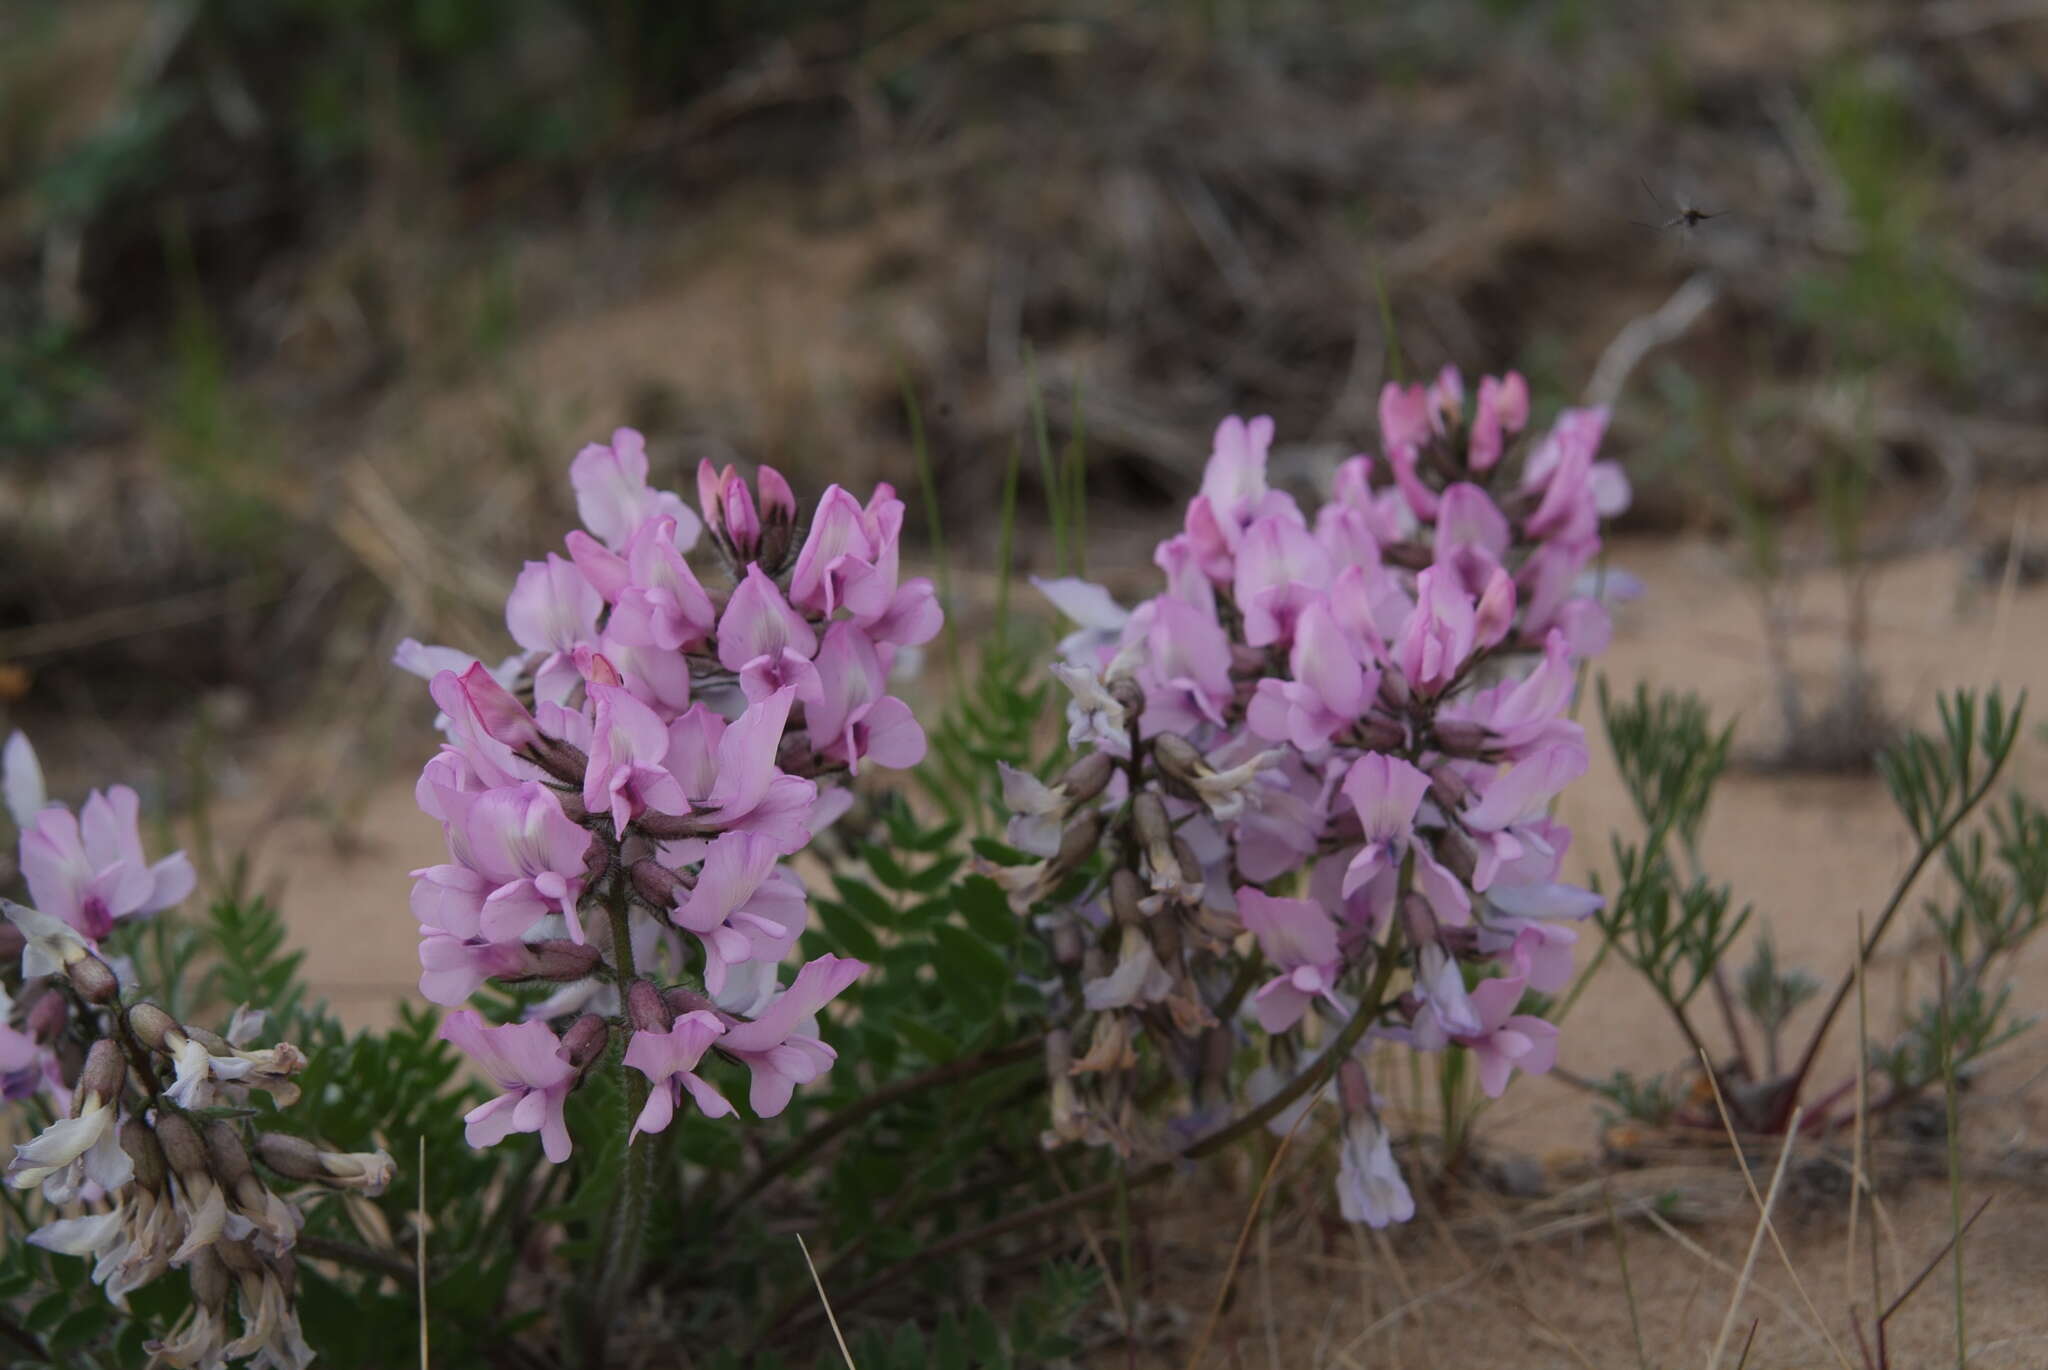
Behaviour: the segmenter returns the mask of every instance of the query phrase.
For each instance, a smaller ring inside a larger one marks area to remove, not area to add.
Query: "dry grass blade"
[[[1752,1236],[1730,1304],[1708,1362],[1708,1370],[1717,1370],[1752,1276],[1756,1259],[1761,1247],[1799,1129],[1804,1110],[1795,1109],[1788,1126],[1786,1136],[1768,1193],[1765,1198],[1757,1227]]]
[[[1285,1134],[1265,1170],[1230,1255],[1223,1278],[1201,1333],[1196,1342],[1188,1363],[1188,1370],[1198,1370],[1218,1325],[1245,1248],[1273,1179],[1297,1132],[1314,1110],[1313,1103],[1303,1109]]]
[[[857,1370],[818,1273],[802,1235],[798,1233],[796,1237],[841,1355],[849,1370]]]
[[[1853,1297],[1859,1200],[1865,1180],[1864,1173],[1868,1116],[1868,1023],[1866,983],[1863,966],[1860,960],[1853,967],[1856,978],[1858,1067],[1856,1080],[1851,1182],[1843,1287],[1845,1300]],[[1862,946],[1865,935],[1864,917],[1859,910],[1857,917],[1857,945]],[[1880,1296],[1873,1287],[1873,1302]]]
[[[1942,1246],[1923,1268],[1877,1319],[1880,1328],[1902,1307],[1949,1254],[1951,1250],[1974,1225],[1991,1204],[1991,1197],[1987,1196],[1969,1218]]]
[[[1748,1363],[1751,1352],[1760,1323],[1760,1319],[1753,1318],[1737,1363],[1734,1370],[1744,1370]]]
[[[1639,1370],[1651,1370],[1643,1335],[1639,1308],[1629,1269],[1625,1235],[1615,1211],[1609,1187],[1603,1183],[1601,1193],[1607,1220],[1615,1244]]]
[[[1852,1363],[1827,1329],[1826,1321],[1815,1305],[1764,1206],[1763,1197],[1759,1194],[1721,1091],[1710,1058],[1702,1051],[1701,1057],[1723,1126],[1751,1196],[1763,1215],[1763,1223],[1799,1297],[1821,1332],[1842,1370],[1855,1370]]]

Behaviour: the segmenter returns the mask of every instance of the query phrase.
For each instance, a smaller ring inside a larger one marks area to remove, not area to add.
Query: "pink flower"
[[[78,817],[60,805],[37,808],[22,827],[19,861],[37,910],[68,925],[89,941],[96,942],[108,936],[117,920],[154,914],[182,902],[193,890],[197,878],[188,858],[180,851],[151,865],[143,853],[139,832],[139,799],[132,789],[116,785],[106,792],[92,791]],[[26,741],[18,748],[10,741],[10,786],[27,794],[27,782],[18,779],[33,760],[32,750],[21,760]]]
[[[1476,646],[1476,606],[1472,597],[1459,588],[1451,576],[1435,566],[1417,574],[1417,603],[1393,644],[1395,659],[1411,688],[1425,697],[1439,694],[1456,679]]]
[[[827,488],[813,517],[809,533],[790,578],[790,599],[799,606],[829,617],[844,607],[857,619],[873,619],[887,612],[896,590],[896,542],[902,519],[902,505],[887,485],[879,486],[865,509],[837,484]]]
[[[582,795],[585,809],[593,813],[610,812],[616,834],[623,835],[630,820],[649,810],[671,814],[687,814],[690,805],[681,785],[662,765],[669,747],[668,728],[653,710],[621,686],[592,683],[586,688],[595,705],[594,727]]]
[[[1570,982],[1573,971],[1573,951],[1579,935],[1568,923],[1582,920],[1602,907],[1602,897],[1589,891],[1553,882],[1514,884],[1497,881],[1485,894],[1487,909],[1480,931],[1479,948],[1490,955],[1503,956],[1530,987],[1548,994],[1562,989]]]
[[[764,527],[793,528],[797,515],[796,500],[786,480],[772,466],[759,466],[756,478],[760,493],[759,504],[732,464],[720,470],[707,461],[701,461],[698,470],[699,503],[710,526],[742,564],[753,562],[762,550]]]
[[[1555,1063],[1557,1027],[1535,1016],[1513,1014],[1526,985],[1519,976],[1486,980],[1470,992],[1470,1002],[1478,1020],[1478,1029],[1453,1035],[1452,1040],[1469,1048],[1477,1062],[1481,1086],[1488,1097],[1497,1098],[1503,1093],[1514,1068],[1533,1074],[1547,1073]]]
[[[715,997],[723,993],[728,967],[752,961],[777,962],[793,948],[806,920],[806,899],[801,883],[778,865],[778,843],[764,832],[725,832],[711,841],[694,885],[671,912],[671,921],[700,938],[706,955],[704,978],[707,991]]]
[[[1181,600],[1163,597],[1142,608],[1132,626],[1136,627],[1142,617],[1147,656],[1138,676],[1146,692],[1145,731],[1192,732],[1206,722],[1222,726],[1234,690],[1230,678],[1230,643],[1216,618]]]
[[[569,654],[579,645],[594,641],[605,600],[574,562],[551,553],[545,561],[527,562],[507,602],[506,623],[516,643],[531,652]]]
[[[1234,566],[1248,524],[1264,515],[1291,517],[1296,524],[1304,521],[1290,496],[1267,488],[1266,469],[1274,427],[1273,419],[1264,415],[1248,421],[1232,415],[1219,424],[1200,490],[1188,508],[1184,536],[1185,566],[1220,584],[1233,580]]]
[[[916,765],[925,755],[926,739],[921,727],[902,700],[884,694],[885,679],[880,660],[866,633],[850,621],[832,624],[818,653],[816,667],[822,681],[823,698],[807,708],[806,726],[820,754],[845,763],[855,775],[864,754],[884,766],[901,769]]]
[[[1413,450],[1429,440],[1431,433],[1429,397],[1421,384],[1404,386],[1390,382],[1383,387],[1378,406],[1378,413],[1382,447],[1390,455],[1399,449]]]
[[[461,1005],[487,981],[495,977],[515,975],[530,968],[533,958],[522,942],[492,942],[478,938],[464,938],[433,928],[424,929],[418,952],[422,970],[419,982],[420,993],[430,1002],[445,1006]]]
[[[1519,373],[1509,372],[1504,378],[1483,377],[1480,383],[1476,413],[1468,446],[1468,465],[1474,472],[1485,472],[1498,463],[1503,451],[1504,436],[1520,432],[1527,424],[1529,413],[1529,395],[1526,381]]]
[[[815,1014],[867,969],[863,962],[826,954],[806,964],[793,982],[753,1020],[729,1028],[719,1043],[721,1050],[747,1064],[752,1074],[750,1105],[759,1117],[775,1116],[785,1108],[797,1085],[809,1083],[830,1068],[837,1053],[816,1036]]]
[[[1364,712],[1378,689],[1380,672],[1365,667],[1347,634],[1339,627],[1326,602],[1320,598],[1304,607],[1295,625],[1290,657],[1291,680],[1261,679],[1249,706],[1247,718],[1252,730],[1268,741],[1287,741],[1303,751],[1316,751],[1353,723]]]
[[[1296,617],[1330,585],[1334,570],[1326,550],[1297,518],[1269,514],[1254,521],[1246,531],[1237,553],[1234,597],[1244,616],[1244,641],[1251,646],[1264,646],[1291,639]]]
[[[416,870],[413,909],[422,922],[462,939],[480,935],[488,941],[512,941],[527,932],[543,915],[561,913],[577,942],[583,937],[577,906],[587,875],[585,857],[592,835],[567,818],[554,791],[537,782],[529,781],[472,795],[444,792],[441,799],[450,806],[446,827],[454,864]]]
[[[607,637],[625,644],[674,652],[693,647],[707,640],[717,619],[710,599],[676,548],[674,518],[664,516],[644,523],[628,543],[624,559],[629,580],[615,597],[616,605],[606,627]]]
[[[586,528],[609,548],[618,549],[650,518],[666,517],[674,519],[677,550],[686,552],[694,545],[702,526],[699,518],[676,494],[647,487],[648,465],[643,435],[627,427],[615,430],[610,447],[593,443],[585,447],[571,463],[570,476],[580,516]]]
[[[682,786],[690,802],[693,819],[708,829],[767,832],[774,839],[779,853],[787,855],[801,848],[811,837],[806,818],[817,795],[815,782],[783,774],[774,763],[796,692],[788,686],[749,707],[729,725],[700,705],[668,725],[669,749],[663,764]]]
[[[542,1022],[525,1022],[492,1027],[474,1010],[450,1014],[437,1034],[468,1055],[501,1091],[500,1095],[465,1114],[467,1142],[474,1148],[490,1147],[514,1132],[539,1132],[546,1158],[555,1165],[567,1161],[573,1150],[564,1115],[564,1103],[575,1082],[576,1072],[560,1053],[562,1041]]]
[[[1352,763],[1343,783],[1343,794],[1356,810],[1363,831],[1365,844],[1349,862],[1343,882],[1343,893],[1348,896],[1383,871],[1397,867],[1399,853],[1413,841],[1415,819],[1430,783],[1427,775],[1404,760],[1381,753],[1365,753]]]
[[[1238,909],[1245,928],[1254,934],[1265,956],[1282,972],[1253,995],[1253,1009],[1262,1027],[1269,1033],[1282,1033],[1296,1025],[1317,996],[1335,1001],[1334,990],[1339,969],[1337,927],[1327,911],[1311,900],[1271,897],[1248,885],[1237,890]]]
[[[1525,493],[1541,490],[1541,502],[1523,523],[1526,533],[1533,538],[1581,541],[1596,536],[1601,509],[1596,486],[1606,485],[1610,501],[1615,496],[1613,476],[1595,482],[1594,457],[1603,436],[1609,413],[1604,408],[1566,409],[1530,457],[1522,475],[1521,488]]]
[[[667,1129],[686,1091],[706,1117],[715,1118],[733,1114],[733,1106],[711,1085],[694,1072],[705,1053],[725,1030],[716,1014],[700,1010],[680,1015],[666,1034],[642,1029],[634,1033],[623,1056],[624,1064],[646,1075],[653,1087],[629,1134],[629,1142],[644,1132],[657,1133]]]
[[[798,697],[809,705],[823,699],[823,687],[812,659],[819,652],[815,629],[784,598],[771,579],[756,565],[751,565],[731,597],[719,625],[718,648],[721,665],[738,674],[742,690],[750,702],[757,703],[785,687],[794,687]]]

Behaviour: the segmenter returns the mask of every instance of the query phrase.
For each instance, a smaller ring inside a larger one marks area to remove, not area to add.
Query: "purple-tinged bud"
[[[1401,897],[1399,909],[1404,931],[1411,945],[1420,947],[1435,943],[1440,935],[1440,924],[1429,901],[1417,892],[1411,891]]]
[[[1179,865],[1184,879],[1191,881],[1199,880],[1202,869],[1201,863],[1192,848],[1186,840],[1176,835],[1172,842],[1172,848],[1176,861]]]
[[[1476,873],[1478,852],[1471,839],[1462,833],[1454,830],[1447,830],[1437,838],[1434,847],[1438,860],[1456,879],[1470,886]]]
[[[715,1002],[702,993],[683,986],[676,986],[666,991],[662,997],[671,1011],[678,1016],[695,1011],[718,1012]]]
[[[524,945],[531,962],[528,971],[516,977],[500,976],[500,979],[540,980],[559,983],[568,983],[586,978],[595,971],[602,958],[595,945],[575,943],[566,939],[551,939]]]
[[[1449,766],[1439,766],[1430,773],[1428,793],[1445,812],[1455,812],[1470,793],[1470,786]]]
[[[147,1048],[153,1051],[170,1053],[177,1045],[170,1040],[175,1035],[182,1039],[184,1033],[178,1022],[159,1006],[149,1001],[141,1001],[126,1010],[126,1020],[133,1035]]]
[[[27,935],[10,922],[0,922],[0,963],[17,964],[27,945]]]
[[[154,1131],[172,1173],[187,1180],[210,1179],[205,1146],[198,1132],[183,1114],[160,1109],[155,1116]]]
[[[114,1002],[119,996],[119,981],[110,967],[96,956],[87,954],[71,962],[65,969],[73,989],[88,1003],[103,1005]]]
[[[260,1276],[263,1272],[263,1263],[246,1241],[220,1240],[212,1245],[229,1271],[238,1276]]]
[[[1483,757],[1491,743],[1491,734],[1484,725],[1469,720],[1441,719],[1434,721],[1432,732],[1436,746],[1447,755],[1474,758]]]
[[[1406,731],[1400,724],[1392,720],[1369,716],[1359,720],[1354,730],[1354,736],[1363,748],[1370,751],[1390,752],[1400,749],[1407,741]]]
[[[659,989],[653,982],[643,978],[637,978],[627,987],[626,1004],[628,1016],[635,1030],[657,1034],[667,1034],[674,1025],[676,1015],[670,1010]]]
[[[1179,922],[1177,918],[1169,914],[1149,921],[1146,931],[1155,954],[1161,965],[1170,971],[1177,972],[1181,967],[1183,956],[1183,948]]]
[[[1370,1113],[1372,1094],[1369,1081],[1363,1066],[1353,1057],[1348,1057],[1338,1066],[1337,1085],[1340,1104],[1346,1113],[1356,1115]]]
[[[657,909],[666,910],[676,907],[691,886],[681,875],[649,857],[632,863],[627,871],[635,892],[645,902]]]
[[[1145,892],[1137,874],[1127,868],[1120,868],[1112,874],[1109,889],[1111,913],[1117,922],[1125,926],[1141,926],[1146,920],[1140,904]]]
[[[284,1133],[259,1133],[256,1140],[256,1155],[266,1167],[287,1179],[304,1182],[320,1181],[326,1177],[321,1161],[319,1148],[304,1138]]]
[[[25,1028],[28,1035],[40,1044],[47,1046],[56,1041],[62,1036],[69,1022],[70,1012],[69,1000],[45,981],[34,986],[36,997],[25,1016]]]
[[[1152,791],[1144,791],[1136,796],[1132,805],[1132,819],[1139,842],[1149,850],[1169,848],[1172,840],[1171,826],[1162,800]]]
[[[1399,671],[1390,667],[1382,673],[1379,692],[1381,700],[1391,709],[1398,713],[1406,711],[1413,699],[1408,683]]]
[[[232,1193],[238,1191],[245,1180],[253,1177],[253,1170],[246,1150],[235,1127],[221,1118],[204,1123],[201,1132],[210,1170],[223,1187]]]
[[[564,1034],[557,1056],[581,1073],[603,1055],[609,1040],[609,1024],[601,1015],[586,1013],[577,1019]]]
[[[1062,967],[1072,968],[1080,964],[1084,955],[1084,944],[1080,928],[1071,921],[1062,921],[1053,928],[1052,949],[1055,962]]]
[[[103,1038],[93,1043],[87,1054],[77,1080],[71,1115],[76,1118],[92,1099],[105,1104],[118,1100],[126,1084],[127,1064],[119,1046],[112,1040]]]
[[[121,1125],[119,1136],[121,1146],[133,1165],[135,1181],[152,1194],[161,1195],[167,1189],[168,1175],[167,1162],[154,1134],[140,1116],[130,1116]]]
[[[1211,772],[1199,750],[1185,738],[1173,733],[1161,733],[1153,738],[1150,743],[1155,761],[1163,775],[1184,785],[1189,785]]]
[[[588,765],[588,756],[583,750],[566,741],[535,732],[537,741],[519,750],[520,755],[545,771],[555,779],[564,783],[581,783]]]
[[[224,1262],[210,1244],[197,1249],[189,1259],[187,1270],[193,1301],[199,1306],[216,1315],[223,1314],[232,1286],[230,1275]]]
[[[1060,779],[1057,787],[1065,793],[1069,805],[1077,806],[1095,799],[1106,788],[1114,774],[1115,764],[1112,758],[1105,752],[1091,752],[1072,764]]]
[[[1089,811],[1072,822],[1063,832],[1057,852],[1048,866],[1048,876],[1055,879],[1077,869],[1093,855],[1100,843],[1105,824],[1104,816],[1094,811]]]
[[[1429,568],[1435,561],[1434,549],[1420,542],[1409,540],[1381,544],[1381,557],[1386,563],[1406,570],[1417,571]]]
[[[1107,691],[1128,719],[1135,720],[1142,714],[1145,702],[1142,686],[1133,678],[1126,676],[1107,683]]]

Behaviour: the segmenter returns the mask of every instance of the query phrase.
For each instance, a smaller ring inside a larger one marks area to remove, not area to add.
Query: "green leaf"
[[[845,953],[866,961],[876,960],[882,955],[882,945],[860,920],[844,906],[823,899],[815,899],[813,906],[826,932]]]
[[[990,942],[1006,946],[1016,941],[1021,932],[1021,920],[1010,910],[1005,894],[997,883],[985,875],[972,875],[960,882],[957,895],[957,905],[970,928],[979,935]]]
[[[1010,979],[1008,964],[984,940],[961,928],[941,923],[933,928],[934,958],[944,988],[979,1017],[989,1016],[999,1008]]]

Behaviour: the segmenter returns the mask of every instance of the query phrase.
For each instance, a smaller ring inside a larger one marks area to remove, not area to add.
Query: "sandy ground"
[[[1213,1362],[1284,1366],[1635,1365],[1616,1252],[1589,1189],[1545,1211],[1469,1194],[1383,1244],[1361,1244],[1325,1221],[1326,1168],[1304,1151],[1284,1171],[1274,1228],[1254,1250]],[[1903,830],[1875,779],[1795,777],[1743,770],[1724,782],[1705,833],[1704,860],[1769,922],[1784,961],[1808,966],[1827,984],[1845,965],[1858,913],[1874,914],[1909,857]],[[415,978],[407,870],[441,859],[438,832],[413,809],[409,773],[374,784],[341,847],[330,824],[265,823],[256,869],[281,886],[319,991],[354,1023],[382,1022]],[[2009,1047],[1971,1096],[1969,1199],[1996,1197],[1969,1244],[1970,1365],[2048,1366],[2048,1201],[2034,1185],[2048,1184],[2048,1032]],[[1897,561],[1877,572],[1871,648],[1889,706],[1913,722],[1931,724],[1937,691],[1963,685],[2029,686],[2048,705],[2048,588],[1973,588],[1960,552]],[[1699,691],[1721,718],[1739,714],[1738,747],[1762,750],[1774,736],[1756,612],[1721,554],[1703,539],[1620,544],[1614,558],[1647,582],[1649,598],[1625,610],[1603,669],[1618,687],[1638,681]],[[1682,1164],[1616,1175],[1617,1195],[1671,1193],[1697,1250],[1636,1224],[1629,1250],[1648,1343],[1659,1365],[1707,1359],[1750,1234],[1752,1214],[1726,1150],[1708,1146]],[[1641,985],[1611,961],[1576,1008],[1564,1031],[1561,1062],[1583,1076],[1664,1070],[1684,1062],[1684,1043]],[[1555,1081],[1521,1079],[1481,1123],[1489,1148],[1540,1157],[1553,1192],[1568,1190],[1599,1134],[1593,1100]],[[1204,1218],[1190,1230],[1158,1233],[1153,1267],[1160,1300],[1200,1322],[1255,1177],[1211,1175],[1185,1183]],[[1777,1258],[1765,1250],[1737,1337],[1752,1313],[1762,1318],[1752,1366],[1836,1364]],[[1841,1202],[1831,1199],[1799,1204],[1786,1238],[1828,1326],[1848,1353]],[[1949,1219],[1947,1188],[1924,1178],[1892,1192],[1882,1266],[1891,1293],[1939,1247]],[[1605,864],[1607,832],[1636,828],[1603,746],[1586,781],[1567,794],[1562,814],[1581,836],[1572,857],[1582,870]],[[1891,1325],[1895,1365],[1954,1361],[1946,1269]],[[1928,992],[1926,957],[1889,957],[1871,977],[1873,1035],[1890,1028],[1896,1003]],[[1840,598],[1818,582],[1805,597],[1800,656],[1822,678],[1831,665]],[[2048,790],[2048,743],[2030,726],[2010,778],[2038,795]],[[2023,1013],[2048,990],[2048,947],[2037,947],[2020,971],[2015,997]],[[252,795],[221,813],[223,831],[252,831],[269,801]],[[1855,1051],[1853,1020],[1834,1035],[1822,1075],[1838,1076]],[[1506,1245],[1493,1229],[1523,1231],[1546,1223],[1566,1229],[1548,1240]],[[1711,1037],[1716,1023],[1703,995],[1698,1019]]]

